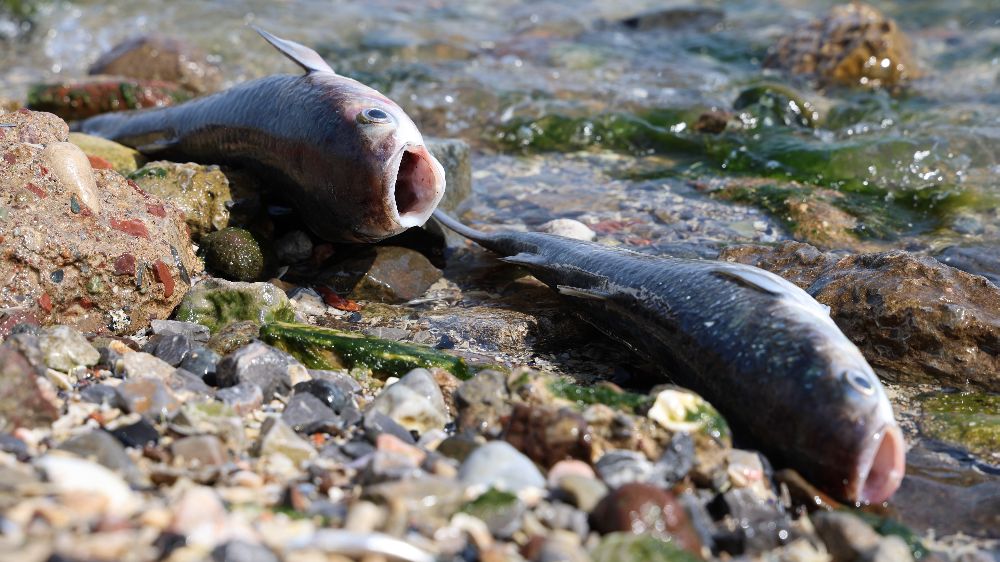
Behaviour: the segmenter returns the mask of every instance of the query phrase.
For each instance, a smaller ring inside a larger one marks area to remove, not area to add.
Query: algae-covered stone
[[[128,176],[144,191],[163,198],[177,207],[183,212],[192,234],[196,239],[214,230],[220,230],[228,226],[230,215],[227,205],[233,198],[228,180],[218,166],[189,163],[176,163],[164,161],[155,161],[147,164]]]
[[[924,416],[920,420],[920,426],[923,433],[930,437],[961,446],[973,453],[994,460],[1000,460],[1000,395],[981,393],[954,393],[932,395],[923,401]]]
[[[208,278],[195,285],[185,296],[177,312],[177,319],[181,321],[194,322],[207,326],[214,334],[233,322],[246,321],[253,321],[259,324],[280,321],[290,321],[295,317],[287,297],[281,289],[269,283],[256,283],[234,282],[216,278]]]
[[[274,322],[261,328],[260,339],[291,354],[311,369],[366,368],[383,376],[401,376],[416,368],[441,368],[462,379],[468,378],[470,371],[464,360],[429,347],[415,344],[380,339],[353,332],[286,322]]]
[[[203,236],[201,242],[203,247],[206,267],[211,271],[227,279],[238,281],[251,281],[260,277],[264,267],[264,258],[258,243],[250,233],[242,228],[228,227],[222,230]]]
[[[664,541],[648,534],[642,534],[634,535],[630,533],[617,532],[605,535],[600,542],[590,553],[591,561],[596,562],[615,562],[626,560],[641,562],[697,562],[701,559],[671,542]]]
[[[647,414],[649,418],[655,421],[668,430],[686,432],[705,432],[717,439],[729,440],[730,436],[730,431],[726,422],[719,412],[701,397],[693,392],[679,388],[667,388],[657,393],[655,400]]]
[[[89,156],[99,157],[111,164],[114,170],[126,175],[135,171],[147,161],[138,151],[110,140],[77,132],[70,132],[68,141],[78,147]]]
[[[439,205],[442,209],[453,210],[463,201],[471,195],[472,189],[472,178],[470,148],[466,142],[460,139],[435,138],[425,137],[425,145],[430,152],[442,165],[445,171],[446,183],[446,189],[445,194]]]
[[[160,107],[177,104],[190,99],[190,93],[175,84],[157,80],[140,80],[107,76],[96,76],[85,79],[56,83],[44,83],[32,85],[29,90],[27,106],[33,110],[49,112],[68,120],[82,119],[103,113],[133,109]]]

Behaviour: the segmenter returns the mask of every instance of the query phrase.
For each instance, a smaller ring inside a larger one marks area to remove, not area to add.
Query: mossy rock
[[[210,271],[227,279],[235,281],[253,281],[260,277],[264,269],[264,257],[259,245],[251,233],[243,229],[232,227],[228,227],[222,230],[203,236],[201,240],[206,266]]]
[[[605,535],[600,542],[590,553],[592,562],[615,562],[626,560],[637,562],[697,562],[701,559],[672,542],[665,541],[648,534],[634,535],[630,533],[615,532]]]
[[[192,237],[196,240],[213,231],[223,229],[229,225],[230,213],[227,205],[234,199],[228,179],[218,166],[189,163],[178,163],[163,161],[154,161],[129,174],[128,178],[134,181],[140,188],[169,202],[184,212]]]
[[[921,430],[929,437],[960,446],[972,453],[995,461],[1000,459],[1000,395],[986,393],[969,392],[965,393],[935,394],[923,400],[922,404],[924,415],[920,423]]]
[[[294,319],[294,314],[287,297],[281,289],[269,283],[256,283],[234,282],[216,278],[209,278],[198,283],[185,296],[178,309],[177,320],[199,323],[207,327],[215,334],[233,322],[252,321],[260,325],[278,321],[290,321]]]

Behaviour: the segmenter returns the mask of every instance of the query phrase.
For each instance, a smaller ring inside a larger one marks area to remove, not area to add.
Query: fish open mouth
[[[395,175],[393,194],[393,204],[397,215],[396,220],[400,225],[406,228],[423,225],[430,217],[443,195],[445,188],[445,180],[443,167],[423,146],[407,145],[401,151]]]
[[[887,500],[899,487],[905,473],[905,443],[901,432],[898,426],[893,424],[885,426],[879,433],[881,437],[876,438],[868,454],[870,459],[866,464],[862,464],[859,475],[857,499],[862,502],[869,503],[880,503]]]

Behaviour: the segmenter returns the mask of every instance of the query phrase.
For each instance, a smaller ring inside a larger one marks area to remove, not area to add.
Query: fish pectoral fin
[[[563,295],[573,297],[591,300],[607,300],[611,297],[608,293],[595,289],[586,289],[564,285],[557,285],[556,288],[559,293]]]
[[[789,291],[787,286],[788,282],[769,272],[748,266],[732,264],[721,264],[713,269],[712,273],[719,276],[772,295],[786,295]]]
[[[326,72],[335,73],[334,71],[322,57],[312,49],[293,41],[277,37],[255,26],[250,26],[274,47],[294,62],[301,66],[307,72]]]

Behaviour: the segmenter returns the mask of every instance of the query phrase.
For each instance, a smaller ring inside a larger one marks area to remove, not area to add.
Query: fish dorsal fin
[[[326,72],[335,73],[334,71],[322,57],[312,49],[293,41],[277,37],[257,27],[252,26],[254,30],[260,34],[264,39],[290,59],[302,67],[307,73],[312,72]]]
[[[611,297],[608,293],[595,289],[587,289],[563,285],[557,285],[556,287],[559,293],[567,296],[590,300],[607,300]]]

